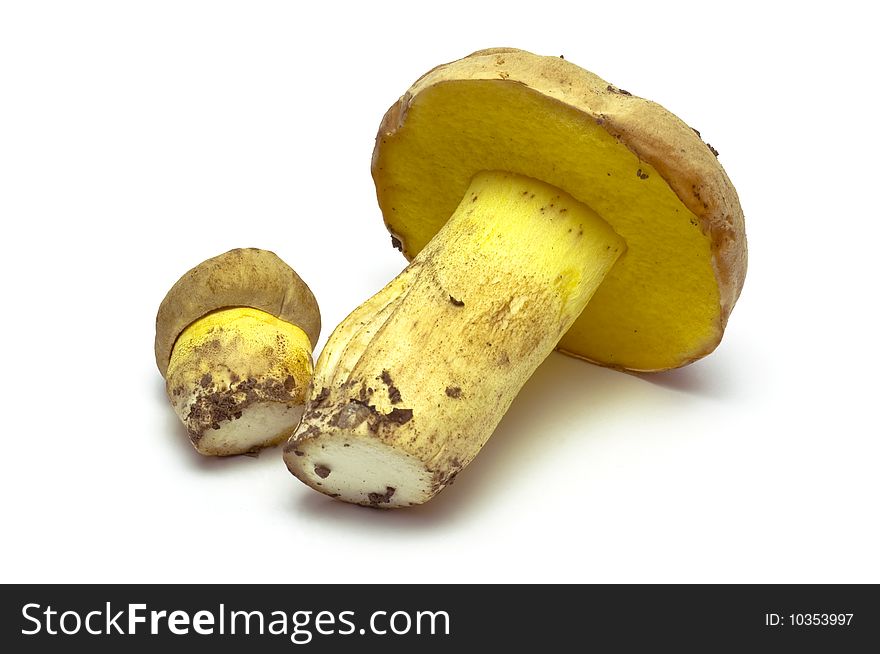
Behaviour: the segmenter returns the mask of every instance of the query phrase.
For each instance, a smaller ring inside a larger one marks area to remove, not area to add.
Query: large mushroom
[[[348,502],[387,508],[421,504],[443,489],[482,448],[525,381],[554,348],[595,363],[629,371],[660,371],[686,365],[712,352],[719,343],[746,274],[746,244],[743,216],[737,195],[714,152],[692,128],[657,104],[631,95],[565,60],[512,49],[490,49],[434,69],[419,79],[386,113],[377,136],[372,167],[379,203],[394,243],[412,262],[401,274],[336,327],[317,363],[311,395],[300,427],[285,447],[285,460],[292,473],[311,487]]]
[[[299,422],[312,373],[312,351],[320,330],[320,314],[314,296],[298,274],[272,252],[258,249],[236,249],[207,260],[187,272],[172,287],[160,305],[156,320],[155,354],[157,366],[165,378],[168,396],[197,451],[206,455],[231,455],[248,453],[280,442],[290,435]]]

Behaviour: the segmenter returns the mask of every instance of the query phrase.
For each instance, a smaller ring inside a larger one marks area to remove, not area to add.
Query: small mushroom
[[[393,240],[411,261],[408,268],[337,327],[320,356],[302,424],[284,449],[289,470],[308,485],[346,501],[385,508],[422,504],[448,485],[482,448],[526,380],[554,348],[598,364],[630,371],[660,371],[685,365],[712,352],[719,343],[746,273],[746,244],[743,215],[736,192],[712,150],[687,125],[659,105],[625,92],[565,60],[511,49],[491,49],[434,69],[419,79],[387,112],[377,135],[372,167],[379,203]]]
[[[313,369],[312,350],[320,330],[320,313],[313,294],[296,273],[272,252],[256,249],[235,249],[210,259],[190,270],[175,283],[160,305],[156,320],[155,356],[158,367],[166,381],[167,394],[197,451],[205,455],[231,455],[248,453],[278,443],[290,435],[299,422]]]

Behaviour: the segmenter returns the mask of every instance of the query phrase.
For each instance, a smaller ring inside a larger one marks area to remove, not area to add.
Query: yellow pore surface
[[[248,307],[234,307],[213,312],[190,324],[180,335],[175,343],[166,376],[171,380],[179,371],[196,380],[198,375],[215,372],[219,366],[243,378],[251,377],[276,376],[283,380],[288,374],[307,382],[312,373],[311,344],[303,330],[266,312]]]
[[[521,85],[492,80],[445,81],[421,92],[411,106],[403,127],[391,136],[379,135],[383,142],[373,168],[380,202],[390,230],[402,238],[408,258],[416,256],[456,209],[476,172],[501,169],[539,179],[563,190],[595,210],[626,241],[627,249],[605,278],[588,305],[558,346],[562,351],[606,365],[637,370],[658,370],[680,366],[711,351],[721,337],[719,293],[711,262],[709,237],[702,233],[696,216],[687,209],[658,173],[620,143],[590,117]],[[539,247],[530,241],[522,247]]]

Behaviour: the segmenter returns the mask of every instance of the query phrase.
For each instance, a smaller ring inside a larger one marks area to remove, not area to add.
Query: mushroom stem
[[[300,419],[312,369],[310,340],[303,330],[268,313],[247,306],[215,311],[189,325],[180,335],[174,344],[166,374],[166,389],[175,411],[186,427],[190,440],[198,452],[207,455],[236,455],[278,444],[291,434]]]
[[[293,474],[315,489],[348,502],[388,508],[424,503],[448,484],[476,456],[527,379],[552,350],[580,313],[626,246],[623,240],[591,209],[554,186],[505,171],[476,174],[461,203],[443,228],[396,279],[347,317],[334,331],[319,359],[302,423],[285,448],[285,461]]]

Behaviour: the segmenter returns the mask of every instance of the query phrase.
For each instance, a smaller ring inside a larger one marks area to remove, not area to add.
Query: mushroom
[[[159,369],[166,381],[166,391],[196,450],[202,454],[223,456],[248,453],[276,444],[288,437],[299,423],[313,370],[312,351],[320,330],[320,314],[314,295],[298,275],[274,253],[258,249],[235,249],[200,263],[181,277],[164,297],[156,318],[155,357]]]
[[[662,107],[616,87],[565,60],[512,49],[490,49],[433,69],[418,80],[386,113],[377,136],[372,165],[379,203],[394,244],[412,261],[402,273],[339,324],[319,358],[303,421],[284,449],[288,469],[303,482],[340,500],[383,508],[422,504],[444,488],[480,451],[526,380],[553,349],[623,371],[660,371],[686,365],[712,352],[720,341],[747,271],[744,221],[737,194],[712,149],[690,127]]]

